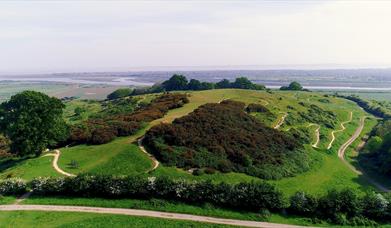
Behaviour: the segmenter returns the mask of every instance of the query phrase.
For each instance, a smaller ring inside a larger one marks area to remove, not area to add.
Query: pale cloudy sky
[[[141,67],[159,66],[239,66],[260,65],[264,66],[299,65],[349,66],[367,67],[380,66],[391,66],[391,1],[317,1],[313,2],[285,1],[272,2],[252,1],[245,2],[241,1],[186,1],[150,1],[146,2],[124,1],[50,1],[0,1],[0,73],[19,73],[129,70]]]

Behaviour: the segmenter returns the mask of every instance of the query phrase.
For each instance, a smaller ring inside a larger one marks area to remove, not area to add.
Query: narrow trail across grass
[[[280,224],[265,222],[243,220],[227,219],[195,215],[165,212],[144,210],[134,209],[110,208],[94,207],[72,206],[43,205],[0,205],[0,211],[44,211],[67,212],[96,213],[103,214],[111,214],[122,215],[137,216],[170,219],[190,221],[229,225],[245,227],[252,227],[275,228],[298,228],[303,226]]]
[[[277,123],[274,127],[274,129],[276,129],[280,128],[283,123],[284,123],[285,119],[288,115],[288,113],[285,113],[278,121]]]
[[[153,163],[153,167],[149,170],[145,172],[147,173],[151,172],[156,169],[157,169],[160,163],[159,162],[152,154],[148,153],[144,146],[143,147],[142,142],[144,138],[144,136],[142,137],[137,140],[138,144],[139,147],[141,151],[147,154],[149,158],[152,162]]]
[[[66,176],[74,176],[76,175],[66,172],[60,168],[59,169],[58,162],[59,158],[61,154],[60,150],[56,149],[55,151],[54,149],[54,153],[50,153],[43,156],[54,156],[54,158],[52,164],[53,168],[59,173]]]
[[[366,116],[364,116],[360,118],[360,122],[358,127],[352,136],[339,148],[338,152],[338,156],[340,160],[354,172],[357,174],[361,175],[370,183],[380,190],[380,191],[387,192],[391,191],[391,190],[376,181],[369,176],[364,172],[363,171],[358,169],[349,163],[345,158],[345,152],[348,147],[359,137],[364,127],[365,123]]]
[[[341,129],[332,131],[331,133],[332,139],[329,144],[327,148],[327,149],[331,149],[332,145],[335,140],[335,133],[344,131],[346,129],[345,124],[346,124],[352,121],[352,118],[353,114],[354,113],[350,112],[350,116],[349,120],[345,121],[341,123],[340,122]]]
[[[309,125],[308,126],[308,127],[316,125],[318,126],[315,130],[315,136],[316,140],[315,143],[312,144],[312,147],[317,148],[318,148],[318,145],[320,141],[320,125],[316,124],[311,124]]]

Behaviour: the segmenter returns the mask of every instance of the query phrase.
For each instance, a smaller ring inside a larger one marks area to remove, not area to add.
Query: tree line
[[[355,102],[367,112],[372,114],[377,117],[389,119],[391,118],[391,114],[389,110],[378,103],[379,102],[373,101],[368,101],[361,98],[355,95],[347,95],[347,96],[336,94],[336,96],[350,100]]]
[[[359,160],[360,164],[365,168],[370,170],[375,173],[389,177],[391,177],[391,131],[391,120],[382,120],[371,132],[370,137],[364,147],[361,151],[359,155]]]
[[[215,183],[208,181],[200,181],[196,182],[182,179],[173,179],[165,177],[128,176],[90,175],[81,175],[74,177],[38,177],[27,183],[20,179],[10,179],[0,180],[0,195],[21,195],[30,190],[36,195],[47,196],[89,197],[116,198],[149,199],[155,198],[187,203],[201,206],[206,204],[238,211],[246,211],[255,212],[266,217],[271,212],[289,215],[296,215],[311,219],[312,223],[320,223],[324,221],[333,224],[357,226],[375,226],[391,222],[391,197],[390,193],[382,194],[369,191],[364,194],[359,194],[355,191],[350,189],[336,190],[329,190],[325,195],[315,196],[302,192],[297,192],[289,198],[285,197],[277,188],[272,185],[262,181],[237,183],[239,184]]]
[[[106,97],[109,99],[117,99],[123,97],[135,95],[154,93],[158,93],[166,91],[179,91],[192,90],[197,91],[202,90],[221,89],[234,88],[241,89],[262,90],[266,89],[264,85],[256,84],[252,82],[246,77],[238,77],[232,82],[226,79],[224,79],[216,83],[210,82],[202,82],[196,79],[192,79],[188,80],[184,75],[174,74],[171,78],[161,83],[148,88],[135,88],[137,89],[125,88],[119,89],[113,92]]]

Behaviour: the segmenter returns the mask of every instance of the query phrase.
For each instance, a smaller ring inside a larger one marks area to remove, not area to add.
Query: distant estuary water
[[[343,74],[339,71],[318,71],[314,72],[278,71],[186,71],[182,72],[170,71],[121,72],[85,73],[65,73],[47,74],[25,75],[0,75],[0,82],[4,83],[9,82],[56,83],[95,85],[126,86],[151,86],[156,83],[160,83],[167,79],[176,73],[185,75],[189,79],[196,79],[203,81],[217,82],[224,78],[233,81],[239,76],[246,76],[255,83],[262,84],[269,88],[276,89],[287,85],[293,81],[297,81],[301,83],[304,88],[312,90],[337,91],[391,91],[391,70],[377,76],[366,76],[369,75],[376,75],[376,72],[370,71],[371,74],[364,74],[365,72],[358,71],[353,71]]]
[[[52,77],[54,76],[48,77],[26,77],[4,76],[0,76],[0,82],[5,82],[9,81],[16,82],[37,82],[35,83],[44,82],[69,83],[72,84],[101,84],[117,86],[150,86],[154,84],[150,82],[135,81],[134,78],[126,77],[110,77],[102,78],[104,77],[90,78],[84,78],[62,77]]]

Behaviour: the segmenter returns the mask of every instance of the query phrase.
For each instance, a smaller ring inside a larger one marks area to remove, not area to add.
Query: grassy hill
[[[244,103],[230,100],[225,100],[219,103],[202,105],[188,115],[177,119],[171,124],[162,124],[154,127],[147,132],[143,141],[147,148],[161,161],[165,164],[187,169],[196,168],[195,172],[202,172],[204,167],[206,171],[215,169],[225,173],[232,172],[238,172],[267,179],[278,179],[285,176],[291,176],[308,168],[308,160],[300,141],[289,134],[277,130],[267,126],[254,117],[246,113]]]
[[[269,181],[288,194],[290,194],[298,190],[303,190],[313,193],[320,194],[334,187],[339,188],[352,187],[363,190],[367,188],[368,184],[338,160],[336,153],[339,146],[348,139],[358,125],[359,116],[368,115],[354,103],[340,98],[326,97],[322,94],[306,92],[272,91],[271,92],[233,89],[223,89],[206,91],[188,92],[190,102],[182,107],[170,110],[164,117],[151,122],[133,136],[122,137],[103,145],[82,145],[65,148],[60,148],[61,154],[59,161],[60,168],[71,173],[80,173],[84,172],[112,174],[143,174],[151,168],[152,164],[147,155],[140,150],[136,143],[136,139],[144,135],[145,131],[162,122],[169,123],[177,118],[187,115],[200,106],[209,103],[217,103],[226,99],[230,99],[243,102],[247,104],[260,104],[268,108],[271,114],[277,117],[272,121],[263,121],[270,127],[275,127],[285,114],[294,118],[299,118],[300,112],[307,113],[311,105],[315,105],[325,112],[332,112],[335,116],[335,128],[328,128],[321,124],[320,131],[320,140],[318,148],[314,148],[310,145],[316,140],[315,132],[316,128],[306,119],[290,123],[284,121],[278,131],[287,131],[293,128],[308,128],[312,142],[304,145],[310,159],[313,163],[310,170],[294,177],[285,178],[275,181]],[[10,167],[4,167],[0,177],[4,178],[10,173],[14,176],[19,176],[29,179],[38,176],[44,176],[57,175],[50,165],[51,157],[32,158],[27,162],[20,162]],[[223,173],[219,172],[207,175],[195,176],[182,169],[161,165],[149,175],[157,176],[159,175],[198,180],[208,179],[214,181],[225,181],[231,183],[254,180],[258,178],[239,173]],[[349,119],[351,111],[354,119],[346,125],[346,130],[334,134],[336,138],[330,150],[326,150],[332,138],[331,131],[340,129],[340,123]],[[38,168],[38,172],[30,172],[32,162],[37,164],[46,163]],[[149,101],[157,95],[141,95],[139,99]],[[79,168],[69,168],[70,161],[75,161],[79,164]],[[252,113],[255,117],[262,121],[263,116]],[[83,101],[71,101],[66,104],[74,106],[73,102],[85,102]],[[364,129],[367,133],[371,129]],[[372,122],[376,120],[367,120]]]

